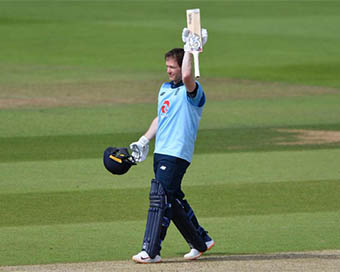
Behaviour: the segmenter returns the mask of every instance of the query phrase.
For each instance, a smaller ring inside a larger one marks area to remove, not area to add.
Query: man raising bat
[[[192,55],[187,49],[191,30],[183,29],[182,38],[185,43],[185,51],[181,48],[174,48],[165,54],[165,60],[169,81],[161,86],[158,97],[158,112],[157,117],[153,119],[149,128],[146,132],[138,141],[131,143],[132,155],[137,162],[143,162],[147,157],[150,140],[156,137],[153,166],[155,175],[151,182],[149,197],[149,206],[144,238],[141,252],[131,258],[138,263],[156,263],[161,261],[160,253],[162,242],[165,238],[168,226],[172,220],[190,247],[190,252],[184,255],[184,259],[193,260],[199,258],[201,254],[211,248],[214,244],[213,240],[199,223],[181,188],[182,179],[192,159],[196,137],[201,116],[205,103],[205,95],[201,84],[194,79],[192,64],[193,60]],[[207,32],[205,29],[202,36],[202,45],[207,41]]]

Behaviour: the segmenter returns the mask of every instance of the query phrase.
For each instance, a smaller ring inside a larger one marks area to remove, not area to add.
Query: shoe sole
[[[153,261],[149,262],[147,261],[137,260],[133,258],[132,259],[133,261],[139,264],[154,264],[162,262],[162,260],[157,261]]]
[[[188,258],[184,257],[185,260],[195,260],[199,258],[202,254],[202,252],[200,252],[200,254],[196,256],[192,257],[186,257]]]

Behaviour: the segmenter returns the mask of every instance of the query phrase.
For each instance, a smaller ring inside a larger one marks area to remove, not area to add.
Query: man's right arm
[[[144,135],[149,141],[155,137],[157,131],[158,125],[158,116],[154,118],[149,128],[145,134]]]
[[[142,136],[140,138],[137,142],[134,142],[130,144],[130,148],[132,151],[132,155],[135,159],[137,162],[141,162],[145,160],[147,156],[149,149],[149,144],[150,140],[154,138],[156,134],[158,126],[158,117],[157,117],[155,118],[154,118],[145,134]]]

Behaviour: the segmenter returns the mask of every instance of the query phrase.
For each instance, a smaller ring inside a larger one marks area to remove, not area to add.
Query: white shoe
[[[211,239],[210,241],[206,242],[207,250],[210,250],[215,244],[214,240]]]
[[[193,248],[192,248],[189,253],[188,253],[184,255],[184,259],[189,260],[195,260],[199,258],[204,252],[199,252],[197,249]],[[212,248],[215,244],[214,240],[209,240],[211,241],[206,242],[207,250],[205,251],[207,251]]]
[[[199,257],[203,254],[194,248],[192,248],[189,253],[188,253],[184,255],[184,259],[189,260],[194,260],[199,258]]]
[[[150,263],[157,263],[161,262],[161,257],[158,255],[155,256],[155,258],[150,258],[150,257],[146,251],[142,251],[136,255],[133,256],[132,259],[134,261],[137,263],[141,263],[145,264]]]

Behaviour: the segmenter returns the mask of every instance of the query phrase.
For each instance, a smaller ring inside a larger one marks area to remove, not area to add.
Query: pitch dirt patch
[[[155,103],[157,99],[158,91],[162,83],[166,78],[158,80],[150,79],[145,80],[132,78],[130,79],[117,79],[101,81],[60,82],[21,84],[14,84],[0,85],[0,109],[42,107],[79,106],[124,103],[130,104],[141,103]],[[235,100],[240,99],[272,98],[334,94],[339,93],[340,89],[325,87],[296,85],[292,85],[283,83],[230,79],[214,78],[209,78],[200,80],[206,91],[207,98],[211,101]]]
[[[157,98],[157,89],[160,85],[160,82],[142,80],[137,82],[125,80],[114,80],[116,81],[94,82],[61,83],[41,84],[32,84],[13,86],[0,86],[1,90],[0,99],[0,109],[20,108],[43,107],[78,106],[128,103],[126,104],[143,103],[154,103]]]
[[[97,271],[104,272],[108,271],[131,272],[139,272],[146,271],[150,272],[169,271],[183,272],[192,271],[198,271],[202,272],[206,271],[223,272],[227,271],[272,272],[295,271],[299,272],[303,271],[314,272],[331,272],[339,271],[340,265],[340,250],[325,251],[301,252],[288,253],[243,255],[207,256],[195,261],[183,261],[183,259],[165,259],[161,264],[152,264],[146,265],[136,264],[131,261],[96,262],[86,263],[60,264],[0,267],[0,271],[7,272],[90,272]]]
[[[340,90],[336,88],[317,86],[290,84],[279,82],[268,82],[240,79],[224,78],[209,78],[200,80],[205,88],[208,98],[219,101],[223,100],[244,99],[270,98],[291,97],[310,96],[332,94],[338,94]]]
[[[307,145],[324,144],[339,143],[340,141],[340,131],[333,131],[315,130],[293,129],[279,129],[276,131],[292,134],[295,138],[295,140],[287,142],[287,141],[283,142],[279,142],[280,145]]]

